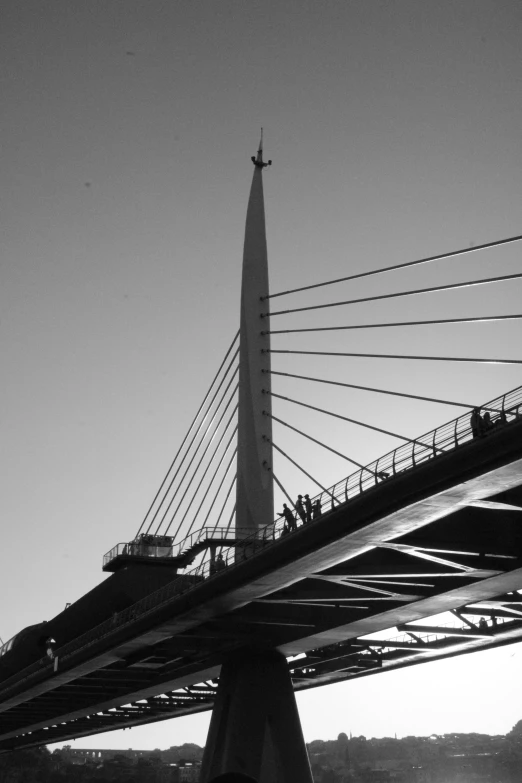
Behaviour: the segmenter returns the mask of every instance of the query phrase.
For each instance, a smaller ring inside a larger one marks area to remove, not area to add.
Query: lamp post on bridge
[[[276,650],[244,648],[233,651],[223,662],[202,765],[201,783],[209,783],[216,776],[229,772],[245,773],[261,783],[314,783],[298,714],[291,678],[285,657]],[[262,172],[271,162],[263,162],[262,134],[257,156],[251,158],[255,166],[247,210],[242,275],[241,304],[237,474],[236,529],[237,537],[245,537],[274,520],[274,508],[272,467],[272,437],[271,416],[263,415],[263,411],[271,413],[271,396],[262,392],[270,389],[269,317],[260,318],[267,306],[263,299],[269,292]]]

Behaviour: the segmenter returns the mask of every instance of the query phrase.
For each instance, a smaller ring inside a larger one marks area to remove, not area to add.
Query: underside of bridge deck
[[[522,554],[522,421],[517,421],[486,438],[473,441],[381,483],[292,534],[279,539],[209,579],[181,590],[182,582],[174,582],[149,596],[111,625],[104,624],[57,652],[57,661],[42,660],[0,684],[0,751],[53,742],[211,709],[222,661],[239,649],[277,650],[287,658],[294,689],[309,688],[522,640]],[[452,622],[436,616],[451,612]]]

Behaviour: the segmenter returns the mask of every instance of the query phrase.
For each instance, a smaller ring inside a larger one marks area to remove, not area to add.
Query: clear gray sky
[[[387,0],[222,2],[80,0],[4,0],[0,35],[2,131],[0,302],[1,429],[0,496],[3,536],[0,553],[1,635],[4,641],[25,626],[52,617],[102,579],[101,556],[116,543],[132,537],[238,325],[240,270],[246,203],[261,124],[265,129],[265,149],[275,165],[264,175],[271,284],[276,291],[521,233],[522,61],[520,51],[522,9],[518,0]],[[520,718],[520,651],[515,647],[309,692],[298,697],[306,739],[336,736],[339,731],[378,735],[463,731],[505,732]],[[396,363],[287,360],[278,363],[337,379],[480,403],[522,382],[517,367]],[[510,324],[426,328],[422,331],[340,333],[329,343],[337,350],[374,350],[520,358],[521,327]],[[513,283],[311,316],[305,322],[319,324],[519,312],[521,285]],[[321,302],[521,271],[519,246],[323,292]],[[361,418],[414,436],[460,412],[443,406],[396,405],[363,395],[342,397],[333,393],[321,401],[357,411]],[[196,717],[75,742],[84,746],[161,747],[192,740],[203,744],[208,717]],[[296,417],[363,462],[397,445],[392,440]],[[347,473],[346,463],[316,462],[319,479],[330,485]],[[297,338],[280,338],[279,346],[297,346]],[[302,295],[287,306],[320,300]],[[287,474],[292,491],[302,488]]]

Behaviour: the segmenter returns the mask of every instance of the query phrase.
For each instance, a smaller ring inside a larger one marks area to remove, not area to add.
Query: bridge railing
[[[316,496],[313,500],[320,500],[321,506],[343,503],[369,489],[378,483],[452,450],[460,445],[473,439],[473,434],[470,423],[470,413],[468,412],[421,436],[394,449]],[[504,418],[508,422],[519,416],[522,405],[522,386],[517,388],[487,403],[482,407],[489,410],[493,427],[502,425]]]
[[[421,638],[423,642],[430,643],[436,642],[447,639],[448,637],[459,638],[451,631],[459,631],[463,632],[461,638],[465,638],[467,630],[471,633],[484,631],[483,636],[486,638],[493,635],[500,629],[506,631],[500,627],[520,622],[520,617],[513,616],[511,617],[495,616],[487,626],[486,630],[476,623],[475,628],[467,627],[457,620],[440,622],[436,623],[441,632],[436,632],[428,628],[425,632],[418,623],[414,629],[415,635]],[[419,644],[405,631],[401,631],[398,635],[396,634],[387,638],[370,638],[366,636],[359,637],[359,641],[364,641],[370,648],[373,642],[379,642],[380,647],[387,642],[411,643],[414,646]],[[445,628],[450,633],[444,634]],[[466,614],[465,608],[461,613]]]
[[[221,542],[233,540],[247,535],[252,531],[239,528],[231,530],[227,527],[212,527],[208,526],[197,530],[192,533],[174,546],[173,556],[177,556],[201,543],[211,540],[217,545]]]
[[[138,556],[158,558],[172,557],[173,551],[173,546],[163,546],[147,544],[141,541],[127,543],[123,542],[116,545],[107,553],[104,555],[103,562],[104,566],[119,556]]]
[[[312,503],[319,501],[321,510],[321,518],[336,507],[400,473],[404,472],[446,453],[473,439],[469,412],[462,415],[419,437],[398,447],[365,466],[314,497]],[[509,422],[520,416],[522,407],[522,387],[518,387],[485,404],[482,409],[488,409],[491,415],[491,423],[493,428]],[[283,517],[278,517],[274,522],[246,538],[242,544],[240,557],[244,559],[285,534],[285,523]]]
[[[321,518],[335,508],[386,480],[446,453],[473,439],[473,434],[470,423],[470,412],[462,415],[419,437],[396,448],[312,498],[312,504],[319,500],[321,511]],[[273,523],[245,537],[243,531],[236,531],[236,538],[244,538],[240,550],[236,551],[234,561],[247,558],[272,541],[276,540],[286,533],[284,518],[278,517]],[[492,427],[496,427],[515,419],[519,416],[522,405],[522,386],[517,388],[487,403],[482,408],[490,410]],[[180,543],[180,550],[205,539],[215,539],[218,546],[223,529],[202,528]],[[228,560],[233,561],[229,554]]]
[[[345,503],[381,482],[445,453],[472,439],[473,435],[468,412],[415,439],[403,444],[360,469],[313,498],[312,503],[319,502],[322,516],[335,507]],[[104,566],[120,555],[140,555],[148,557],[177,557],[190,550],[197,550],[199,544],[231,545],[233,540],[242,539],[251,540],[247,551],[256,551],[259,544],[265,545],[268,541],[277,539],[287,531],[282,517],[278,517],[273,523],[253,534],[246,530],[236,529],[231,533],[228,528],[208,526],[195,531],[171,547],[161,547],[145,544],[143,540],[127,544],[120,543],[104,556]],[[497,426],[517,416],[522,405],[522,386],[517,388],[482,406],[490,411],[492,426]]]
[[[104,555],[103,566],[107,565],[118,557],[133,557],[140,556],[150,558],[175,558],[192,549],[197,549],[198,545],[215,546],[231,544],[238,538],[242,538],[251,533],[250,529],[246,530],[235,528],[231,532],[230,528],[209,526],[195,531],[175,545],[158,545],[154,540],[150,544],[145,536],[133,542],[120,542]]]

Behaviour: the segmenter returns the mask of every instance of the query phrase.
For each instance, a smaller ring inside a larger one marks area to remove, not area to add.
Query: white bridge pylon
[[[284,656],[274,650],[239,649],[223,662],[202,765],[201,782],[208,783],[227,773],[243,773],[257,783],[314,783],[300,723],[290,673]],[[255,167],[247,210],[242,275],[241,302],[237,472],[236,527],[243,537],[272,522],[274,517],[271,408],[270,383],[270,342],[268,317],[261,318],[267,307],[263,299],[269,292],[262,170],[270,163],[263,163],[262,135],[257,155],[251,159]]]
[[[270,391],[270,352],[269,317],[261,318],[266,309],[266,303],[261,299],[269,293],[267,250],[262,172],[269,163],[263,163],[262,136],[258,152],[252,159],[255,166],[247,210],[242,273],[240,332],[238,432],[236,520],[236,528],[247,535],[272,522],[274,518],[274,508],[272,462],[272,420],[270,415],[264,415],[263,411],[271,415],[271,395],[263,393],[263,389]]]

